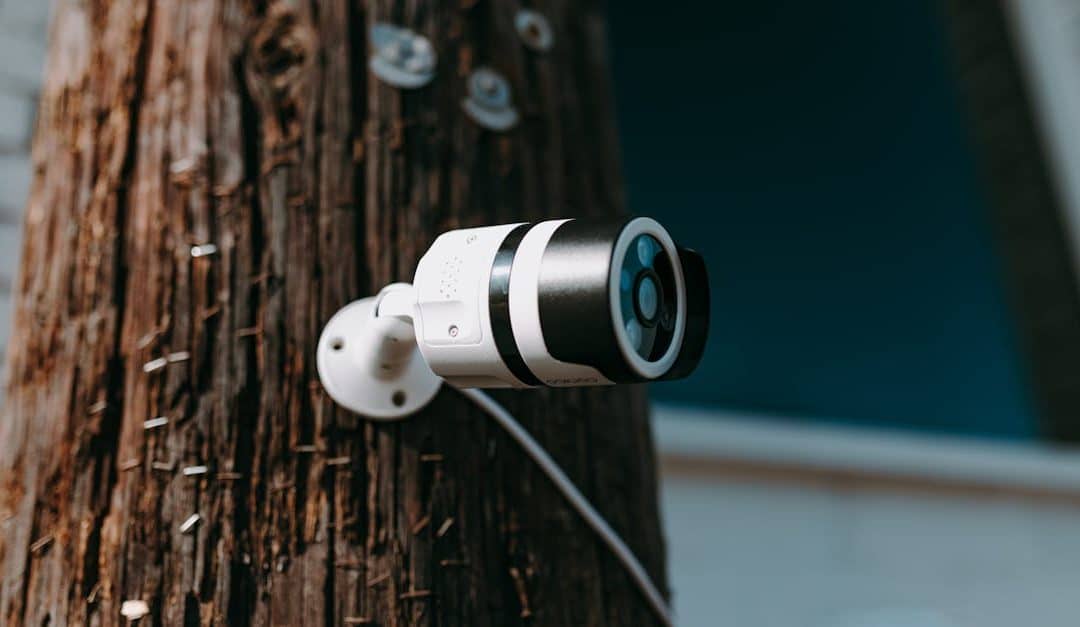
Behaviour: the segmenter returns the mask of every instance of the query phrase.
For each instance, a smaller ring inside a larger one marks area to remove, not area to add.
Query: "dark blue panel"
[[[655,398],[872,424],[1021,438],[1034,437],[1035,423],[1011,321],[1002,297],[1001,267],[992,242],[987,208],[951,70],[939,8],[927,2],[821,2],[657,3],[634,0],[610,4],[620,120],[631,211],[660,218],[682,242],[702,250],[711,265],[715,311],[710,348],[701,368],[690,380],[653,386]]]

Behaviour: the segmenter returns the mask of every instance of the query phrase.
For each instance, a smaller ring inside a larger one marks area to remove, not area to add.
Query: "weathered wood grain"
[[[342,305],[392,280],[408,279],[419,255],[439,232],[452,227],[566,215],[604,215],[623,211],[602,9],[591,2],[553,0],[532,5],[550,16],[558,40],[547,56],[527,51],[512,32],[517,2],[497,0],[454,2],[184,0],[57,0],[50,58],[34,146],[35,179],[27,212],[25,250],[18,284],[6,406],[0,424],[0,623],[7,625],[118,625],[123,600],[145,599],[154,625],[647,625],[654,619],[622,570],[520,450],[456,393],[446,389],[422,415],[400,424],[370,424],[335,407],[318,386],[313,354],[321,325]],[[524,392],[499,395],[610,519],[660,582],[664,579],[654,460],[643,388]],[[440,54],[439,75],[430,86],[407,94],[382,84],[366,71],[368,28],[376,21],[393,21],[430,35]],[[460,110],[467,72],[487,63],[509,77],[524,120],[512,132],[497,134],[475,127]],[[211,242],[217,253],[193,259],[189,249]],[[184,476],[183,467],[208,465],[208,473]],[[180,525],[196,512],[201,519],[184,534]],[[165,417],[167,424],[146,430],[144,422]]]

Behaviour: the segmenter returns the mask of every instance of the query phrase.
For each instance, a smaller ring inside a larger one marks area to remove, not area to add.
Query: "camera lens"
[[[673,336],[673,329],[670,323],[676,310],[675,296],[676,292],[672,261],[658,240],[650,234],[640,234],[627,247],[620,269],[620,289],[619,302],[627,338],[638,355],[651,362],[659,359],[670,347]]]
[[[644,274],[638,284],[635,303],[638,316],[642,318],[642,322],[651,324],[655,321],[659,308],[659,300],[658,287],[654,278],[648,274]]]

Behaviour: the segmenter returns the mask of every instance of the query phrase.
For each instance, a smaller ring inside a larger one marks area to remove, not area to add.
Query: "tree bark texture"
[[[6,402],[0,425],[0,623],[7,625],[118,625],[124,600],[146,600],[152,625],[649,625],[655,620],[623,571],[529,459],[480,412],[449,388],[424,413],[399,424],[373,424],[337,408],[319,387],[314,356],[321,325],[341,306],[394,280],[409,280],[417,259],[435,235],[450,228],[552,217],[618,214],[623,208],[602,10],[592,2],[549,0],[532,4],[552,20],[555,49],[539,55],[522,46],[512,26],[518,3],[510,0],[446,1],[58,0],[34,150],[35,179],[28,207]],[[656,579],[663,583],[664,553],[658,521],[655,462],[642,387],[508,393],[497,395],[541,441],[626,539]],[[367,72],[368,28],[383,20],[429,35],[440,56],[436,80],[424,89],[402,93]],[[523,122],[507,134],[477,128],[460,109],[469,71],[490,64],[510,79]],[[192,245],[215,244],[217,253],[194,258]],[[195,513],[201,517],[185,534],[181,526]],[[160,417],[168,424],[148,429],[145,421]]]

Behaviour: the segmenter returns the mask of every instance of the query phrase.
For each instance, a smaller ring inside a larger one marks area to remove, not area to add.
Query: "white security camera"
[[[428,402],[442,380],[462,388],[604,385],[681,378],[692,372],[703,354],[708,327],[709,301],[707,275],[701,255],[677,246],[665,229],[652,218],[636,218],[622,221],[557,220],[454,230],[440,235],[419,261],[412,285],[393,284],[374,297],[348,305],[328,323],[320,340],[318,366],[325,388],[335,400],[363,414],[390,417],[408,414]]]

